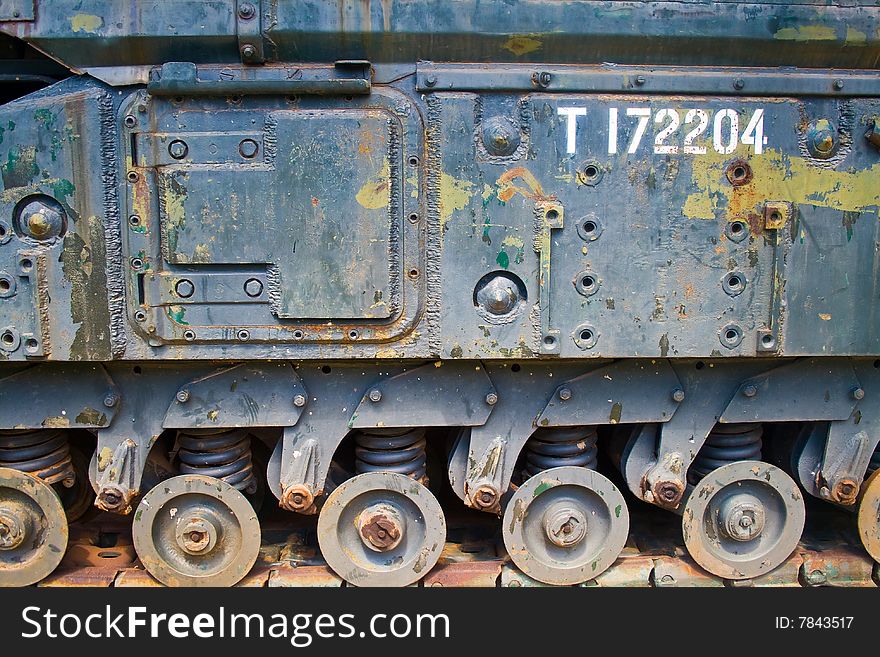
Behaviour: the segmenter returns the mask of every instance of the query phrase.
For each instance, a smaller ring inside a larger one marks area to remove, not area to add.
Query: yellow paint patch
[[[867,35],[866,33],[851,27],[847,27],[846,38],[845,40],[847,45],[856,45],[860,46],[867,45]]]
[[[523,239],[515,235],[507,235],[502,241],[502,246],[508,246],[520,249],[524,248],[524,243]]]
[[[725,211],[730,218],[745,218],[760,211],[762,205],[768,201],[782,201],[846,211],[860,212],[880,206],[880,187],[876,184],[880,176],[880,164],[857,172],[840,171],[820,168],[810,165],[804,158],[786,155],[774,150],[767,150],[763,154],[750,156],[748,160],[753,172],[751,183],[735,188],[726,180],[725,167],[736,156],[712,154],[694,160],[692,167],[693,184],[697,190],[686,199],[682,214],[693,219],[714,219],[718,211]]]
[[[364,184],[356,195],[357,202],[363,207],[367,209],[380,209],[388,206],[390,202],[390,192],[391,188],[390,181],[390,167],[386,160],[380,172],[373,176]]]
[[[831,314],[823,313],[819,313],[818,315],[820,319],[824,321],[828,321],[832,319],[832,315]]]
[[[73,32],[78,32],[95,33],[103,26],[104,22],[102,17],[94,15],[81,13],[73,16],[70,19],[71,28]]]
[[[533,52],[542,49],[542,42],[530,36],[512,36],[504,43],[503,48],[507,50],[515,55],[519,56]]]
[[[774,34],[774,38],[780,40],[809,41],[826,40],[837,40],[836,30],[833,26],[815,25],[805,25],[803,26],[784,28],[780,29]]]
[[[445,173],[441,173],[440,188],[440,197],[439,201],[441,226],[445,225],[454,212],[465,208],[469,203],[474,193],[473,189],[475,184],[470,181],[459,179]]]

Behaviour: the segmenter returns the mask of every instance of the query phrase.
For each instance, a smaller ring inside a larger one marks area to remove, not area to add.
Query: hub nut
[[[765,511],[763,505],[759,499],[749,494],[740,494],[729,497],[721,504],[717,518],[722,532],[731,539],[743,542],[752,540],[758,537],[763,530],[765,522]]]
[[[550,507],[543,515],[543,526],[548,539],[554,544],[560,547],[571,547],[581,542],[587,534],[587,518],[581,510],[566,504]]]
[[[24,542],[29,530],[26,514],[17,509],[12,504],[9,506],[0,507],[0,550],[11,550],[16,548]]]
[[[304,512],[310,508],[314,502],[314,496],[308,488],[303,485],[296,485],[290,487],[283,492],[281,503],[282,507],[295,512]]]
[[[190,555],[202,555],[211,551],[217,545],[218,533],[217,528],[207,515],[195,514],[178,523],[175,535],[178,546]]]
[[[497,491],[493,487],[486,485],[478,487],[472,497],[472,500],[475,507],[479,509],[488,509],[492,507],[496,504],[498,497]]]
[[[404,526],[401,516],[395,508],[388,504],[377,504],[367,508],[359,514],[357,522],[361,539],[365,546],[372,550],[382,552],[392,550],[400,544],[404,534]]]

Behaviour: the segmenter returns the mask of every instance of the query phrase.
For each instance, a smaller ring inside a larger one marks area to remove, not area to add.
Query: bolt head
[[[297,407],[302,407],[306,404],[306,400],[305,396],[301,394],[296,394],[293,399],[293,404]]]
[[[299,484],[287,488],[283,493],[280,505],[287,510],[301,513],[306,511],[314,504],[314,495],[305,485]]]
[[[109,408],[114,407],[118,403],[119,399],[118,395],[114,393],[110,393],[105,396],[103,401],[104,405]]]
[[[253,59],[256,55],[256,48],[250,44],[246,44],[240,50],[241,54],[244,59]]]
[[[240,18],[247,20],[253,18],[256,12],[255,7],[250,3],[244,3],[239,6],[239,14]]]
[[[425,80],[425,85],[429,87],[433,87],[437,84],[437,80],[436,76],[432,75],[429,75]]]
[[[514,154],[521,142],[520,130],[511,119],[505,116],[492,116],[482,122],[482,141],[485,148],[491,155],[500,156],[508,156]]]
[[[188,146],[183,140],[174,140],[169,143],[168,150],[170,156],[175,159],[182,159],[186,157],[188,153]]]
[[[572,392],[568,387],[564,387],[559,389],[558,394],[560,400],[565,401],[572,399]]]
[[[366,509],[358,516],[358,528],[363,544],[372,550],[382,552],[392,550],[400,544],[404,534],[404,528],[402,520],[397,510],[386,504],[379,503]]]
[[[492,392],[491,392],[487,394],[485,398],[485,402],[489,405],[494,405],[498,402],[498,397],[496,393]]]
[[[846,506],[849,506],[855,503],[859,492],[859,485],[857,481],[851,478],[844,478],[835,482],[831,491],[832,499],[837,502]]]
[[[637,75],[635,79],[635,84],[639,86],[645,85],[646,81],[646,77],[643,75]]]
[[[762,533],[765,523],[765,510],[761,501],[753,495],[742,493],[728,498],[723,502],[718,510],[717,518],[720,531],[731,539],[742,542],[753,540]]]
[[[745,84],[744,80],[740,78],[738,78],[734,81],[733,85],[735,89],[740,90],[744,88]]]
[[[29,524],[26,519],[21,519],[20,509],[13,508],[18,505],[11,505],[8,507],[0,507],[0,550],[11,550],[20,546],[25,540],[29,532]]]
[[[247,296],[253,298],[258,297],[262,294],[263,290],[263,283],[259,280],[255,278],[251,278],[246,281],[244,285],[244,290]]]
[[[190,280],[186,279],[182,279],[177,281],[175,285],[175,294],[181,298],[187,298],[191,297],[194,293],[194,285]]]
[[[124,491],[118,486],[114,485],[110,485],[102,488],[97,495],[96,506],[106,511],[113,512],[119,512],[123,510],[128,503],[128,497]]]
[[[757,389],[755,385],[750,384],[745,386],[742,391],[744,396],[749,397],[754,397],[757,393]]]
[[[498,274],[480,283],[475,295],[478,308],[486,314],[495,317],[503,317],[512,313],[517,309],[522,299],[519,287],[512,279],[502,274]]]
[[[382,397],[381,391],[377,389],[373,389],[369,391],[368,397],[371,401],[375,403],[380,401]]]
[[[807,130],[807,144],[810,154],[814,157],[822,159],[828,158],[834,155],[838,149],[839,145],[839,135],[837,130],[833,124],[827,119],[820,119],[810,124]]]
[[[239,152],[242,157],[249,159],[255,157],[259,149],[257,142],[252,139],[245,139],[240,142],[239,148]]]
[[[176,400],[180,403],[185,403],[189,401],[190,397],[190,392],[185,389],[181,389],[176,394]]]
[[[679,503],[684,493],[684,483],[677,480],[667,480],[658,482],[652,487],[653,497],[657,504],[673,507]]]
[[[50,240],[58,237],[64,232],[66,224],[66,213],[59,203],[50,197],[37,197],[39,198],[25,204],[18,213],[20,229],[26,236],[38,241]]]
[[[852,395],[853,399],[858,400],[862,400],[865,396],[865,390],[859,387],[857,387],[852,390]]]
[[[491,486],[487,485],[483,485],[478,487],[473,496],[472,499],[474,506],[479,509],[488,509],[494,506],[498,498],[498,492]]]
[[[685,391],[677,387],[672,393],[672,397],[675,402],[680,402],[684,401],[685,397]]]

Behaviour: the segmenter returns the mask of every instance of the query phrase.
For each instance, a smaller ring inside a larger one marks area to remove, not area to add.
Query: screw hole
[[[127,175],[127,179],[128,181],[133,183],[138,181],[139,180],[139,176],[137,172],[133,171],[129,171]]]
[[[411,156],[408,160],[409,165],[414,167],[419,165],[419,158],[415,156]]]
[[[588,221],[583,224],[583,229],[585,233],[591,233],[595,232],[597,227],[594,221]]]
[[[697,361],[697,363],[695,365],[695,369],[700,370],[704,369],[705,365],[706,364],[702,361]]]
[[[416,213],[411,213],[408,218],[411,223],[417,223],[419,220],[419,215]]]
[[[39,344],[37,340],[33,338],[28,338],[25,343],[26,349],[29,351],[34,352],[38,350]]]
[[[330,366],[329,366],[326,365],[321,367],[321,371],[325,374],[327,374],[331,373],[332,370]]]
[[[359,337],[359,333],[357,330],[353,329],[348,332],[348,335],[349,339],[353,340],[357,340]]]
[[[556,219],[560,216],[559,215],[558,211],[555,209],[551,209],[546,212],[546,218],[551,221]]]
[[[742,224],[738,222],[734,222],[733,224],[732,222],[730,229],[732,233],[737,234],[741,233],[743,230],[743,226]]]
[[[133,372],[135,375],[139,375],[142,374],[142,370],[141,366],[134,366],[133,368]]]
[[[192,330],[186,330],[183,334],[185,340],[190,341],[194,341],[196,336],[194,331]]]
[[[140,225],[141,221],[140,217],[137,215],[131,215],[129,218],[129,222],[131,226],[136,226]]]
[[[414,279],[418,278],[419,274],[419,270],[414,268],[409,270],[408,275],[409,279]]]
[[[590,165],[585,168],[584,172],[587,178],[594,178],[598,175],[598,171],[597,167],[593,165]]]
[[[517,363],[515,363],[511,365],[511,371],[515,372],[519,372],[521,370],[521,366]]]
[[[731,329],[726,332],[725,336],[728,340],[732,341],[736,339],[737,335],[736,331],[732,329]]]
[[[0,292],[8,292],[11,288],[11,284],[9,280],[7,279],[0,279]]]
[[[781,218],[781,217],[778,211],[773,211],[770,216],[771,221],[775,222],[779,222]]]
[[[589,276],[585,276],[581,279],[581,283],[584,288],[592,288],[595,283],[594,277]]]
[[[24,272],[30,272],[33,268],[33,261],[28,258],[24,258],[19,262],[20,269]]]
[[[548,335],[543,338],[543,340],[544,344],[548,346],[552,346],[556,343],[555,337],[551,336],[552,335]]]
[[[237,336],[240,341],[247,341],[250,337],[249,331],[245,330],[246,329],[242,329],[237,332]]]
[[[768,346],[768,347],[772,345],[774,341],[773,337],[769,334],[765,334],[762,338],[762,342],[764,346]]]
[[[880,369],[880,359],[876,360],[873,363],[874,368]]]
[[[295,340],[302,340],[304,336],[304,335],[303,331],[299,330],[295,330],[292,335]]]
[[[593,335],[592,331],[586,329],[581,331],[580,336],[581,340],[588,341],[592,339]]]
[[[10,345],[14,344],[15,340],[14,336],[11,332],[7,331],[8,332],[4,332],[0,338],[5,345]]]

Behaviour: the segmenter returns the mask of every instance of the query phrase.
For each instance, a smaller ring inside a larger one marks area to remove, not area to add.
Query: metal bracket
[[[560,330],[551,327],[550,306],[551,264],[552,231],[562,229],[564,225],[564,207],[556,201],[538,201],[535,206],[536,232],[534,249],[539,255],[539,270],[538,274],[539,296],[538,303],[541,321],[540,350],[541,354],[550,355],[559,355],[561,347]]]
[[[181,386],[166,412],[163,424],[163,428],[193,429],[223,427],[289,427],[297,423],[308,398],[308,393],[291,365],[284,363],[267,364],[243,364],[222,369]]]
[[[40,365],[28,367],[0,380],[0,399],[26,399],[32,402],[26,404],[0,403],[0,429],[39,429],[43,428],[86,429],[101,429],[107,427],[113,422],[120,399],[119,390],[103,366],[71,363],[53,365]]]
[[[537,426],[544,427],[599,425],[626,423],[661,423],[670,421],[679,405],[685,398],[685,392],[677,375],[668,360],[622,360],[587,373],[577,378],[565,381],[556,390],[537,420]]]
[[[415,368],[371,385],[367,389],[351,417],[349,428],[447,426],[473,426],[485,424],[499,398],[498,392],[482,365],[459,361],[437,362]]]
[[[125,439],[118,443],[112,452],[106,447],[101,448],[99,441],[99,451],[96,455],[97,463],[97,497],[95,505],[102,510],[121,514],[129,514],[132,509],[132,501],[139,491],[139,484],[143,468],[138,459],[138,446],[132,439]]]
[[[236,31],[238,38],[239,51],[242,62],[246,64],[261,64],[266,61],[262,28],[263,13],[261,0],[236,0]]]

